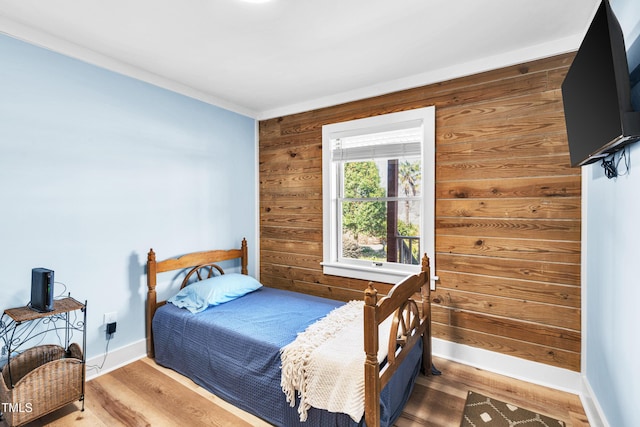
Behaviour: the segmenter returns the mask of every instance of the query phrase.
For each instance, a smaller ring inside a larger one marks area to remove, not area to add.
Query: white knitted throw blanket
[[[306,421],[309,408],[313,407],[339,413],[348,414],[354,421],[359,422],[364,414],[364,365],[365,359],[363,329],[363,301],[352,301],[333,310],[325,317],[311,325],[303,332],[298,334],[296,339],[281,350],[282,371],[281,376],[281,386],[291,407],[295,406],[296,390],[299,397],[298,413],[301,421]],[[391,317],[381,325],[379,330],[380,342],[378,356],[379,363],[386,357]]]

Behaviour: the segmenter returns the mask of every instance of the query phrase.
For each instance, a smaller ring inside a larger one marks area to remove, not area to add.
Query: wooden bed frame
[[[421,272],[407,277],[393,287],[386,296],[379,297],[371,281],[364,293],[364,348],[366,355],[364,370],[365,374],[365,419],[367,426],[378,426],[380,422],[380,393],[411,349],[421,340],[423,344],[422,372],[426,375],[430,375],[432,366],[431,347],[430,272],[429,260],[425,253],[422,262]],[[152,326],[152,320],[158,307],[162,306],[167,301],[157,301],[156,286],[158,273],[179,270],[191,269],[181,284],[181,289],[188,284],[191,276],[195,273],[201,279],[203,269],[210,278],[214,269],[221,270],[215,263],[239,258],[241,262],[241,273],[247,275],[247,241],[243,239],[240,249],[206,251],[188,254],[158,262],[152,249],[148,252],[147,279],[148,286],[146,322],[148,356],[154,358],[154,348]],[[394,316],[391,329],[387,359],[381,369],[377,356],[379,344],[378,326],[390,315]]]

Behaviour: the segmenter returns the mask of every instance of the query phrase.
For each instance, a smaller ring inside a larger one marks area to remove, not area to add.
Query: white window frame
[[[338,175],[336,171],[336,166],[331,157],[331,140],[340,137],[380,132],[396,128],[406,122],[421,122],[423,127],[422,164],[422,195],[423,199],[421,217],[423,221],[421,225],[421,250],[430,256],[432,271],[435,271],[434,257],[435,241],[435,218],[435,106],[427,107],[326,125],[322,129],[323,169],[323,274],[387,283],[396,283],[406,276],[420,271],[421,265],[415,265],[381,262],[368,264],[347,262],[339,260],[338,251],[341,230],[337,202]]]

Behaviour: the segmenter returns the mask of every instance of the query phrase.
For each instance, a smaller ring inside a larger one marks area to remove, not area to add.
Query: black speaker
[[[54,271],[46,268],[32,268],[32,275],[31,300],[30,304],[32,309],[41,312],[48,312],[54,310],[53,294],[54,290]]]

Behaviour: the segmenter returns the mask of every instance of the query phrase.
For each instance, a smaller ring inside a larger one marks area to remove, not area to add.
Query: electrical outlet
[[[104,319],[103,324],[115,323],[117,320],[117,312],[110,312],[108,313],[104,313]]]

